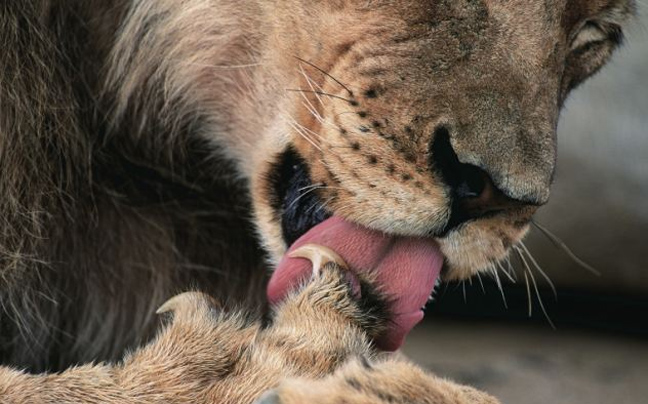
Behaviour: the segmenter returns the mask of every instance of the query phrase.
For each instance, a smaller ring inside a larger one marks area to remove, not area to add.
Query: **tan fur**
[[[65,371],[76,364],[115,361],[153,336],[158,324],[154,309],[179,292],[194,289],[217,297],[228,308],[239,304],[255,315],[264,311],[263,291],[268,272],[287,249],[270,179],[279,155],[291,146],[306,160],[324,210],[389,234],[430,237],[439,244],[448,261],[446,278],[463,278],[496,265],[523,236],[537,207],[547,202],[555,159],[555,131],[560,108],[571,90],[605,65],[621,36],[621,28],[634,9],[632,0],[374,0],[49,0],[9,1],[0,6],[0,195],[0,362],[36,373],[54,369],[62,374],[26,375],[2,367],[0,381],[15,397],[35,400],[39,393],[56,392],[55,400],[165,400],[175,394],[199,393],[232,362],[242,366],[238,378],[227,377],[233,395],[257,375],[241,358],[213,362],[213,356],[247,352],[240,343],[264,332],[238,316],[226,321],[205,321],[203,301],[186,322],[179,318],[145,349],[135,351],[119,366],[83,366]],[[443,234],[452,214],[451,191],[441,175],[431,148],[443,128],[460,161],[483,169],[503,194],[519,202],[514,208],[466,223]],[[302,373],[286,363],[290,348],[316,346],[317,330],[309,323],[291,329],[292,346],[274,350],[275,371],[292,378],[327,364],[335,356],[321,355]],[[463,390],[437,383],[433,378],[424,382],[451,395]],[[301,389],[286,387],[285,400],[299,400]],[[343,340],[344,349],[356,349],[358,339]],[[331,379],[307,381],[324,389]],[[320,324],[324,336],[336,321]],[[179,361],[184,367],[190,379],[176,369]],[[61,389],[88,383],[88,389]],[[407,365],[392,365],[409,373]],[[418,369],[409,375],[419,381]]]
[[[496,400],[485,394],[427,374],[412,364],[376,352],[371,346],[369,336],[362,324],[367,322],[366,315],[355,302],[351,288],[345,281],[344,269],[330,259],[337,259],[325,251],[319,253],[312,248],[304,254],[314,259],[313,279],[292,294],[276,309],[271,327],[262,327],[259,321],[246,321],[242,313],[226,314],[208,297],[199,293],[187,293],[173,298],[160,310],[173,313],[173,321],[149,344],[113,366],[106,364],[73,368],[59,374],[31,376],[16,371],[0,370],[0,397],[5,404],[40,403],[216,403],[229,404],[250,403],[263,396],[260,402],[270,404],[289,403],[376,403],[495,404]]]

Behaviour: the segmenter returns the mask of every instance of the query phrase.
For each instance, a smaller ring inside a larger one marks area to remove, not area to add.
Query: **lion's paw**
[[[342,327],[352,325],[361,328],[368,336],[373,337],[383,331],[388,318],[386,301],[374,285],[373,280],[366,275],[362,277],[350,270],[345,262],[338,254],[326,247],[312,244],[307,244],[292,252],[291,257],[308,259],[312,264],[312,275],[303,282],[301,286],[292,291],[275,310],[275,324],[279,326],[288,323],[312,323],[316,321],[321,324],[331,326],[338,324]]]
[[[278,387],[266,393],[257,400],[256,404],[295,404],[307,402],[314,404],[331,404],[344,402],[350,404],[403,404],[407,403],[434,404],[499,404],[498,400],[487,394],[466,386],[459,385],[426,373],[415,365],[404,362],[388,361],[373,365],[364,360],[351,362],[330,376],[318,380],[294,379],[285,381]]]

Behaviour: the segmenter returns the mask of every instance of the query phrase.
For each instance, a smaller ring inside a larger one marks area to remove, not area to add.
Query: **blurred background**
[[[515,271],[508,276],[500,271],[503,294],[494,280],[448,285],[439,292],[436,303],[430,306],[425,323],[410,336],[405,352],[409,357],[438,374],[485,389],[506,403],[534,404],[539,403],[648,403],[648,6],[640,4],[640,17],[628,30],[626,44],[606,68],[576,91],[566,105],[559,130],[559,162],[551,201],[537,217],[537,223],[525,244],[533,259],[522,249],[523,259],[514,254],[511,261]],[[555,284],[555,293],[546,278]]]

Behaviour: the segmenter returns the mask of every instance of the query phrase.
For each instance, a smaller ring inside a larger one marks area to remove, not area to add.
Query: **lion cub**
[[[208,296],[195,292],[179,295],[165,303],[158,312],[172,314],[172,320],[151,343],[114,365],[105,364],[73,368],[60,374],[30,375],[16,371],[0,370],[0,403],[245,403],[272,404],[323,403],[476,403],[498,403],[494,398],[468,387],[461,386],[428,374],[416,366],[392,355],[376,352],[370,339],[381,331],[385,318],[381,313],[380,298],[367,279],[358,279],[346,269],[344,262],[333,252],[323,247],[307,245],[293,253],[312,261],[313,276],[275,308],[269,324],[250,320],[240,313],[228,313]]]

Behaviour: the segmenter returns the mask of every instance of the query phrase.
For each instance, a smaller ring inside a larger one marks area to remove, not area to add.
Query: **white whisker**
[[[323,153],[323,152],[322,148],[318,145],[300,129],[296,123],[289,122],[289,123],[294,130],[312,145],[321,152]]]
[[[299,66],[300,72],[304,78],[305,78],[308,85],[311,89],[318,100],[321,106],[324,107],[324,103],[321,97],[318,92],[313,85],[313,81],[312,80],[308,75],[303,68],[304,67],[300,64]]]
[[[463,295],[464,303],[467,303],[467,295],[466,291],[465,280],[463,280],[461,281],[462,291]]]
[[[546,236],[555,246],[559,248],[564,252],[577,264],[588,271],[597,276],[601,276],[601,272],[584,261],[580,258],[559,238],[545,227],[541,225],[533,219],[532,224]]]
[[[311,193],[319,189],[323,189],[325,187],[314,187],[301,194],[291,202],[291,203],[288,207],[288,209],[292,208],[299,200]]]
[[[481,276],[480,272],[476,272],[478,273],[476,274],[482,290],[483,294],[487,294],[486,293],[483,281],[481,277]]]
[[[537,283],[533,274],[530,270],[529,275],[532,281],[536,294],[539,304],[544,315],[549,323],[553,329],[557,329],[556,328],[547,311],[545,307],[538,288]]]
[[[498,262],[497,265],[498,267],[501,271],[507,278],[512,283],[517,283],[517,279],[514,278],[504,267],[501,262]]]
[[[502,283],[497,271],[497,268],[494,266],[492,266],[491,269],[492,272],[498,288],[500,290],[501,296],[502,297],[505,308],[508,309],[507,299],[506,298]]]
[[[533,265],[538,271],[546,280],[550,286],[556,299],[557,299],[558,296],[556,288],[554,284],[546,273],[542,269],[532,255],[526,246],[523,242],[519,242],[522,247],[524,251],[529,258]]]
[[[532,315],[532,301],[529,280],[527,276],[527,275],[531,270],[529,265],[518,246],[514,246],[514,248],[520,260],[524,266],[525,268],[524,273],[527,289],[528,300],[529,308],[529,317],[533,316]]]
[[[532,308],[533,308],[531,295],[530,286],[526,271],[523,272],[524,276],[526,285],[528,300],[528,317],[532,317]]]

